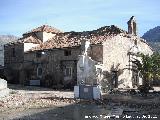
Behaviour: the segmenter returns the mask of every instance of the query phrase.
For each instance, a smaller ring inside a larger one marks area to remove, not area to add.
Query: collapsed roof
[[[81,45],[81,40],[86,39],[90,41],[92,45],[93,44],[102,44],[103,42],[104,41],[118,34],[122,33],[126,34],[127,32],[121,29],[114,25],[110,25],[112,26],[108,26],[102,27],[96,30],[90,31],[78,32],[70,31],[72,32],[59,33],[54,36],[54,37],[43,43],[42,43],[36,47],[32,48],[31,51],[37,50],[50,49],[55,48],[72,47]]]

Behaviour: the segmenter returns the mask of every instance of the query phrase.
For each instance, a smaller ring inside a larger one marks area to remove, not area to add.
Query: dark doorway
[[[77,61],[75,60],[63,60],[65,61],[61,61],[61,63],[63,74],[63,83],[66,89],[67,87],[67,89],[70,88],[72,89],[76,83],[77,81]]]
[[[112,71],[112,84],[114,88],[118,88],[118,71]]]

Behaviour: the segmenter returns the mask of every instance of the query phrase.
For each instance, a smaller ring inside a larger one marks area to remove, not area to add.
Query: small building
[[[16,83],[20,83],[26,85],[40,85],[48,87],[59,88],[63,87],[66,88],[71,88],[76,84],[82,82],[81,75],[79,74],[83,69],[79,63],[84,63],[79,61],[80,59],[80,55],[82,55],[86,52],[88,57],[87,60],[94,61],[93,67],[89,71],[86,75],[85,80],[89,84],[100,84],[104,88],[111,89],[117,87],[124,88],[138,86],[140,82],[139,81],[139,75],[134,73],[131,68],[130,59],[131,56],[129,54],[132,47],[136,45],[139,51],[145,54],[152,54],[152,50],[145,40],[141,38],[137,35],[137,27],[135,17],[131,17],[131,18],[128,22],[128,32],[119,28],[115,25],[107,26],[102,27],[96,30],[80,32],[62,32],[55,28],[45,25],[34,29],[30,32],[25,33],[22,38],[20,38],[18,42],[7,44],[4,49],[5,53],[4,60],[5,58],[5,63],[4,63],[6,67],[5,72],[8,82]],[[85,51],[86,44],[89,48]],[[91,61],[87,64],[90,65]],[[136,79],[138,80],[133,80],[133,78]],[[94,78],[97,78],[93,81],[93,80]],[[89,42],[89,44],[86,43]],[[134,82],[137,81],[137,83]]]

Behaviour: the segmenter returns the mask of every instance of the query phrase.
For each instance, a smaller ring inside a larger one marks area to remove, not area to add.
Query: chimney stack
[[[128,25],[128,34],[137,35],[137,24],[134,16],[133,15],[127,23]]]

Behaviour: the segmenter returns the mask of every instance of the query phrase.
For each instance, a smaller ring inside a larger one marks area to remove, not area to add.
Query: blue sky
[[[57,28],[63,31],[80,31],[91,30],[96,29],[103,26],[112,25],[116,25],[123,29],[127,30],[127,22],[131,16],[135,16],[137,21],[138,27],[138,31],[140,36],[149,29],[160,25],[160,0],[0,0],[0,34],[15,35],[20,37],[22,34],[32,29],[42,25],[47,24]]]

